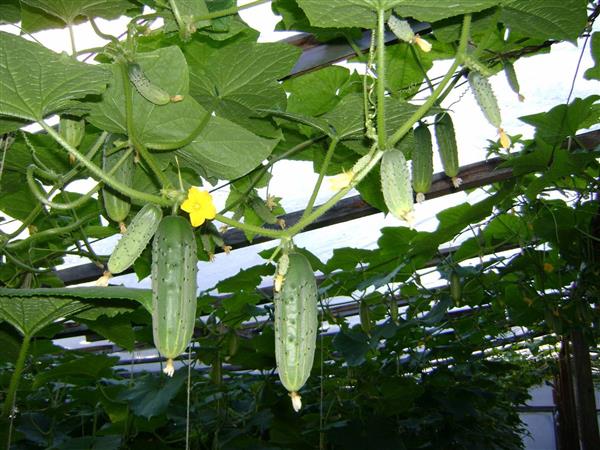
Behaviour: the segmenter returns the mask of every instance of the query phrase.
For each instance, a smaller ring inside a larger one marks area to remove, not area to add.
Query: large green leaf
[[[60,319],[64,319],[76,313],[91,307],[91,305],[72,298],[65,298],[45,296],[43,297],[18,297],[14,295],[7,296],[0,293],[0,319],[9,323],[23,335],[33,336],[47,326]]]
[[[66,24],[73,24],[77,18],[82,16],[101,17],[107,19],[116,19],[132,8],[140,8],[128,0],[104,0],[100,1],[96,0],[21,0],[22,3],[33,8],[39,9],[48,14],[60,19]]]
[[[186,60],[179,48],[173,45],[150,52],[136,54],[136,60],[142,68],[147,78],[155,85],[164,89],[172,95],[179,94],[184,96],[184,101],[162,105],[155,105],[144,98],[131,86],[133,93],[133,126],[137,139],[151,148],[170,146],[185,139],[195,132],[207,113],[195,100],[188,95],[189,77]],[[102,101],[92,106],[89,121],[101,129],[116,133],[127,134],[123,79],[120,66],[112,65],[112,78],[109,87],[103,96]]]
[[[358,27],[363,28],[374,28],[376,24],[376,15],[371,6],[365,4],[367,2],[356,2],[352,0],[331,0],[327,1],[317,0],[297,0],[298,5],[303,9],[311,24],[316,27],[333,28]]]
[[[523,35],[543,39],[553,39],[575,41],[586,25],[587,19],[586,2],[579,0],[504,0],[504,7],[502,12],[501,19],[509,28]]]
[[[110,315],[111,305],[99,305],[95,302],[102,300],[132,300],[142,304],[149,312],[151,308],[151,290],[132,289],[121,287],[80,287],[73,288],[14,289],[0,288],[0,319],[5,320],[15,327],[22,334],[33,335],[55,321],[90,310],[94,311],[99,310],[105,315]],[[122,310],[122,306],[117,306],[118,310]],[[87,316],[93,320],[95,316]]]
[[[214,111],[217,115],[242,124],[239,119],[257,115],[256,112],[261,109],[273,109],[286,110],[286,95],[278,80],[289,74],[300,54],[300,50],[290,45],[277,43],[261,44],[250,42],[237,42],[220,47],[218,51],[212,50],[200,42],[193,42],[185,50],[190,69],[191,93],[207,110]]]
[[[183,385],[187,376],[187,370],[178,370],[172,378],[166,377],[159,378],[148,375],[137,379],[135,384],[132,388],[122,392],[119,396],[119,400],[127,400],[134,413],[139,416],[149,418],[160,415],[166,412],[171,401],[176,395]]]
[[[38,44],[8,33],[0,32],[0,103],[0,114],[30,120],[38,121],[50,114],[66,109],[73,104],[73,100],[91,94],[99,94],[104,91],[110,74],[100,66],[81,63],[64,54],[57,54]]]
[[[592,35],[591,44],[591,54],[593,59],[595,63],[595,66],[590,68],[585,72],[584,77],[591,80],[593,79],[600,80],[600,32],[596,32]]]
[[[78,385],[87,385],[95,383],[100,377],[109,377],[113,375],[113,367],[118,361],[119,357],[108,357],[105,355],[88,355],[75,359],[50,368],[36,375],[33,385],[34,389],[38,388],[51,381],[58,381]]]
[[[219,117],[213,117],[203,131],[193,142],[181,149],[177,150],[177,154],[192,168],[198,164],[211,176],[221,179],[235,179],[248,173],[260,164],[273,150],[277,143],[277,140],[262,139],[239,125]]]
[[[400,16],[407,17],[412,17],[418,20],[432,22],[459,15],[481,11],[488,8],[496,6],[502,3],[502,0],[460,0],[449,2],[441,2],[438,0],[400,0],[395,2],[397,5],[395,10]]]
[[[15,23],[20,21],[21,15],[21,10],[19,0],[0,0],[0,23]]]

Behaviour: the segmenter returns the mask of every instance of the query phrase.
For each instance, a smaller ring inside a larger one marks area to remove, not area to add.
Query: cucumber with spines
[[[130,211],[131,205],[129,198],[110,187],[104,187],[102,190],[102,196],[104,205],[108,218],[120,224],[122,233],[125,230],[123,221],[126,219]],[[104,172],[108,173],[121,159],[128,150],[127,148],[114,151],[113,144],[118,137],[112,134],[106,141],[103,148],[103,152],[102,167]],[[112,177],[118,181],[128,186],[132,186],[135,167],[134,156],[132,152],[119,166],[113,173]]]
[[[194,329],[196,314],[197,299],[196,295],[197,283],[196,279],[197,266],[196,242],[192,227],[189,221],[179,216],[166,216],[160,223],[153,240],[151,277],[152,281],[152,319],[154,344],[163,357],[168,358],[164,372],[171,377],[174,372],[173,360],[185,351],[190,342]]]
[[[406,159],[402,151],[397,149],[391,149],[384,152],[381,162],[380,171],[382,191],[386,207],[393,216],[401,220],[404,220],[411,224],[413,220],[413,191],[411,185],[411,178]]]
[[[419,204],[425,200],[425,195],[431,188],[433,176],[433,161],[432,138],[428,126],[424,124],[421,124],[414,130],[415,146],[412,153],[412,185],[414,190],[417,194],[416,199]]]
[[[301,399],[298,392],[306,382],[313,366],[318,324],[317,287],[315,277],[308,259],[300,253],[291,251],[288,255],[289,263],[281,289],[274,294],[275,321],[275,346],[277,366],[279,377],[283,385],[290,393],[294,410],[299,411],[301,407]]]
[[[171,102],[182,100],[177,96],[172,97],[165,90],[155,85],[147,78],[140,65],[134,62],[128,62],[127,67],[128,75],[130,80],[140,95],[150,102],[156,105],[165,105]]]
[[[141,254],[154,235],[162,218],[162,210],[158,206],[151,204],[146,204],[136,215],[132,220],[127,229],[117,244],[110,257],[107,265],[109,270],[113,274],[117,274],[122,272],[129,268]]]
[[[454,187],[459,187],[462,181],[458,176],[460,166],[459,163],[459,157],[453,122],[449,112],[444,112],[435,116],[435,134],[440,157],[445,174],[452,179]]]

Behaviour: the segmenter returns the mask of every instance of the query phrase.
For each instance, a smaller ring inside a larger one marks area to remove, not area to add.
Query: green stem
[[[220,214],[224,214],[233,209],[240,203],[241,203],[263,176],[273,165],[279,161],[287,158],[307,148],[319,140],[323,139],[325,136],[314,138],[305,141],[289,149],[280,155],[271,159],[267,165],[261,167],[260,169],[253,178],[249,188],[245,191],[244,195],[234,202],[233,202],[221,211]]]
[[[389,139],[389,145],[394,146],[412,127],[417,121],[421,119],[424,115],[435,103],[454,74],[455,71],[459,66],[465,51],[470,33],[471,15],[469,14],[464,16],[460,42],[454,62],[440,83],[431,95],[411,116]]]
[[[91,161],[62,139],[62,137],[51,127],[42,120],[37,122],[64,148],[86,167],[94,176],[103,181],[108,185],[116,190],[129,197],[145,203],[154,203],[160,206],[170,206],[173,202],[166,198],[139,191],[132,188],[110,176],[105,173]]]
[[[241,6],[236,6],[229,8],[217,11],[212,12],[208,14],[196,17],[193,18],[193,22],[201,21],[219,18],[238,13],[240,11],[262,4],[270,2],[272,0],[256,0]]]
[[[29,226],[37,217],[43,208],[42,204],[37,204],[27,217],[22,222],[18,229],[8,235],[9,240],[15,238]],[[108,132],[103,132],[86,155],[87,158],[91,160],[100,148],[108,135]],[[67,183],[77,174],[79,167],[79,161],[75,167],[74,167],[63,177],[63,181]],[[52,188],[49,193],[50,196],[56,189]],[[0,252],[4,247],[4,245],[0,246]]]
[[[230,226],[244,230],[253,233],[277,239],[284,237],[285,233],[283,231],[264,228],[257,226],[242,223],[233,219],[226,217],[218,213],[215,218],[215,219],[224,223]]]
[[[127,63],[121,63],[120,66],[124,91],[126,111],[126,117],[127,131],[129,139],[144,161],[160,182],[163,189],[170,189],[172,186],[170,181],[159,167],[154,158],[147,149],[136,137],[133,119],[133,94],[127,68]]]
[[[11,250],[15,250],[20,249],[35,241],[51,238],[67,233],[78,228],[91,219],[98,217],[98,213],[92,213],[85,216],[80,220],[68,225],[49,229],[33,234],[24,240],[9,244],[5,247]]]
[[[387,135],[385,127],[385,34],[385,13],[384,9],[378,9],[378,16],[377,43],[377,123],[378,145],[381,150],[387,148],[386,143]]]
[[[18,267],[28,272],[37,273],[46,273],[52,270],[50,269],[38,269],[27,264],[22,261],[18,258],[14,256],[8,251],[4,248],[3,253],[7,259]]]
[[[423,66],[419,56],[419,53],[415,50],[415,46],[413,45],[409,45],[410,50],[412,55],[424,77],[427,84],[429,88],[432,93],[434,92],[434,87],[430,79],[427,74],[427,72]]]
[[[75,59],[77,52],[74,33],[73,26],[70,22],[68,26],[70,41],[72,51],[72,55]]]
[[[29,335],[25,335],[23,339],[13,373],[12,374],[3,407],[2,416],[5,417],[9,417],[12,411],[18,386],[22,375],[29,346],[31,337]]]
[[[311,211],[314,205],[317,196],[321,187],[323,179],[335,151],[338,141],[337,139],[333,139],[330,144],[320,171],[319,176],[316,183],[310,198],[308,202],[302,217],[306,217]]]
[[[176,2],[174,1],[176,0],[169,0],[169,5],[178,25],[179,29],[184,29],[186,25],[182,17]]]
[[[105,40],[111,41],[113,44],[120,45],[120,43],[118,39],[114,36],[107,34],[103,33],[98,27],[93,18],[94,17],[88,17],[88,19],[92,28],[97,35],[101,38]]]
[[[311,223],[321,216],[330,209],[364,178],[379,161],[385,152],[376,150],[371,159],[362,171],[358,172],[354,177],[352,182],[333,196],[325,203],[306,216],[301,218],[297,223],[283,232],[282,238],[286,238],[290,239]]]

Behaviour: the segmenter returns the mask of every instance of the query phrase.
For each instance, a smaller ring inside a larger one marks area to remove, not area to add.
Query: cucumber
[[[293,409],[298,412],[301,408],[301,398],[298,392],[308,379],[313,365],[318,324],[317,289],[315,277],[308,259],[300,253],[290,252],[288,255],[289,263],[280,292],[275,291],[274,299],[275,317],[275,346],[277,366],[279,377],[283,385],[290,393]]]
[[[381,162],[380,170],[382,191],[386,206],[391,214],[400,220],[404,220],[411,224],[413,220],[413,194],[410,173],[403,152],[397,149],[391,149],[384,152]]]
[[[412,153],[412,185],[414,190],[417,194],[416,199],[419,204],[426,199],[424,194],[430,190],[433,176],[433,155],[431,134],[426,124],[421,124],[414,130],[415,146]]]
[[[459,187],[463,180],[457,177],[459,170],[459,158],[454,127],[452,119],[448,111],[435,116],[435,132],[439,155],[441,159],[445,174],[451,178],[454,187]]]
[[[526,99],[523,96],[520,91],[520,86],[514,66],[511,61],[504,61],[503,64],[504,70],[508,83],[511,88],[518,96],[519,101],[522,102]]]
[[[163,357],[168,358],[164,371],[168,376],[172,376],[174,372],[173,359],[183,353],[189,344],[194,330],[196,315],[197,299],[196,295],[197,285],[196,279],[197,269],[196,242],[190,221],[178,216],[167,216],[160,223],[153,240],[151,277],[152,281],[152,319],[154,344]]]
[[[168,92],[157,86],[151,83],[151,81],[147,78],[139,64],[134,62],[131,62],[127,64],[128,75],[131,82],[133,84],[140,95],[150,102],[157,105],[165,105],[171,102],[172,99]]]
[[[130,267],[141,254],[154,235],[162,218],[162,211],[158,206],[151,204],[147,204],[135,215],[126,231],[117,244],[108,262],[108,269],[113,274],[118,274]]]
[[[61,116],[59,124],[59,132],[62,138],[70,145],[74,148],[78,148],[82,141],[85,134],[85,121],[82,119],[78,120],[74,120],[69,118],[65,116]]]
[[[451,297],[453,301],[456,306],[460,306],[462,298],[462,286],[460,278],[456,271],[452,271],[450,278],[450,289]]]
[[[489,123],[498,129],[501,129],[501,113],[495,95],[487,78],[478,72],[474,71],[471,71],[468,76],[469,83],[476,100],[481,110]]]
[[[506,134],[501,125],[502,122],[500,109],[498,105],[497,100],[490,84],[487,78],[481,74],[475,71],[471,71],[468,76],[469,83],[478,104],[484,115],[490,124],[497,128],[497,130],[500,136],[500,143],[502,148],[508,148],[512,145],[510,139]]]
[[[390,29],[397,38],[403,42],[412,43],[415,37],[415,34],[410,25],[408,21],[400,19],[391,13],[387,23]]]
[[[364,299],[360,301],[359,309],[359,313],[360,323],[362,329],[365,334],[369,334],[372,328],[372,325],[370,317],[370,309],[368,304]]]
[[[122,233],[125,230],[123,222],[128,216],[131,206],[129,198],[110,187],[104,187],[102,191],[102,196],[104,205],[108,218],[120,224]],[[117,151],[113,151],[113,143],[118,136],[112,134],[106,141],[103,150],[103,171],[108,172],[120,161],[127,149],[122,149]],[[132,185],[135,167],[134,160],[134,155],[130,154],[120,165],[112,175],[115,179],[129,186]]]

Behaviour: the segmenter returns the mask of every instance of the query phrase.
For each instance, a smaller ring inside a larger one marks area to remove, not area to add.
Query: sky
[[[582,48],[582,40],[579,47],[566,43],[553,46],[550,53],[522,59],[515,64],[525,102],[520,103],[501,72],[491,80],[503,114],[503,126],[510,135],[521,134],[526,138],[533,137],[533,128],[519,121],[517,117],[545,111],[567,100]],[[372,248],[376,246],[380,228],[405,224],[393,218],[378,214],[349,222],[300,234],[295,240],[296,245],[307,248],[323,260],[328,259],[335,248],[346,246],[361,248]],[[487,139],[496,139],[496,131],[485,119],[465,86],[448,97],[444,106],[457,102],[452,107],[460,155],[460,164],[464,165],[485,159]],[[282,203],[287,212],[302,209],[307,199],[305,187],[317,180],[310,163],[294,161],[282,161],[275,166],[269,192],[283,199]],[[274,242],[236,250],[229,255],[219,254],[212,263],[200,263],[198,283],[201,290],[214,286],[218,280],[233,275],[243,268],[264,262],[257,254],[261,249],[275,247]],[[474,202],[484,197],[482,189],[469,193],[458,193],[432,200],[416,206],[416,229],[432,231],[437,227],[436,213],[445,208],[465,201]],[[261,31],[260,42],[271,42],[283,39],[294,33],[273,31],[278,19],[271,11],[269,3],[241,11],[240,15],[249,25]],[[582,73],[594,64],[586,47],[572,97],[583,97],[599,92],[597,81],[583,80]],[[36,38],[56,52],[71,51],[67,30],[48,30],[36,34]],[[105,44],[85,23],[74,28],[78,50]],[[113,21],[98,20],[98,25],[104,32],[118,35],[124,30],[127,18]],[[111,281],[134,287],[150,287],[149,278],[139,283],[134,274],[116,277]],[[95,244],[100,254],[109,254],[118,237]],[[433,76],[444,74],[450,61],[437,62],[429,75]],[[222,189],[213,194],[218,207],[223,206],[228,190]],[[317,204],[326,201],[332,194],[324,185],[317,199]],[[74,257],[68,257],[64,268],[83,262]],[[441,164],[436,153],[434,159],[434,172],[441,172]],[[79,182],[80,189],[88,189],[91,182]],[[14,27],[0,26],[3,30],[16,32]],[[267,285],[271,280],[265,279]]]

